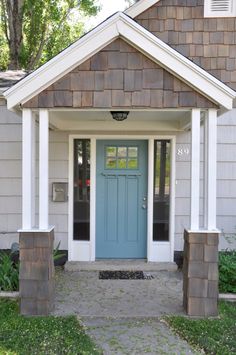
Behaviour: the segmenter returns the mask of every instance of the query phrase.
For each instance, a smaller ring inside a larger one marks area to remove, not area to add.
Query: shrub
[[[225,292],[236,293],[236,250],[232,251],[231,251],[225,250],[227,251],[223,251],[219,252],[219,291],[221,292]]]
[[[19,263],[14,263],[11,258],[11,255],[8,254],[4,252],[3,251],[0,255],[0,291],[17,291],[19,288]]]

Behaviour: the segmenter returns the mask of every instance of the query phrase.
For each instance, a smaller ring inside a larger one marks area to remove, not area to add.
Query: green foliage
[[[54,250],[53,253],[53,258],[54,262],[62,257],[66,255],[66,254],[59,251],[60,245],[61,242],[60,241]]]
[[[219,355],[231,355],[236,354],[236,327],[235,323],[236,315],[236,303],[219,302],[219,307],[220,319],[193,319],[177,316],[170,316],[165,318],[167,322],[176,333],[181,337],[201,349],[204,349],[206,354]]]
[[[95,16],[99,9],[94,0],[33,0],[25,0],[23,8],[23,41],[20,48],[19,61],[22,69],[31,70],[43,64],[64,49],[83,34],[83,25],[82,16]],[[1,31],[0,34],[0,68],[5,69],[9,61],[7,53],[2,57],[3,41],[7,46],[6,33],[6,28],[8,24],[4,22],[7,17],[4,13],[2,2],[0,2],[0,11],[1,15],[0,22]]]
[[[228,250],[219,252],[219,291],[222,292],[229,292],[236,293],[236,250],[232,251],[226,251]]]
[[[25,317],[18,315],[18,306],[17,302],[6,300],[0,300],[0,355],[24,355],[28,354],[33,355],[48,354],[52,355],[65,354],[72,355],[76,354],[81,355],[98,355],[103,353],[98,350],[93,342],[86,334],[84,329],[77,320],[75,316],[65,317]]]
[[[14,264],[11,259],[11,255],[8,254],[4,252],[3,251],[0,255],[0,291],[17,291],[19,288],[19,263]]]

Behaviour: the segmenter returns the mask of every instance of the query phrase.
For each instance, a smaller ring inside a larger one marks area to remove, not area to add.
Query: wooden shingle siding
[[[122,40],[118,39],[88,60],[79,66],[38,95],[23,105],[24,107],[35,108],[71,107],[78,108],[102,108],[106,109],[119,108],[145,108],[149,107],[156,108],[165,108],[196,107],[207,108],[216,107],[216,105],[198,93],[139,52],[127,43]]]
[[[162,0],[135,18],[137,22],[149,31],[201,67],[235,90],[236,90],[236,19],[231,17],[219,18],[204,18],[204,0]]]

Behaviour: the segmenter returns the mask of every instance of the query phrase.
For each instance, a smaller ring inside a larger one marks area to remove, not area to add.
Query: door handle
[[[145,209],[143,210],[147,209],[147,205],[145,204],[143,204],[142,207],[142,209]]]

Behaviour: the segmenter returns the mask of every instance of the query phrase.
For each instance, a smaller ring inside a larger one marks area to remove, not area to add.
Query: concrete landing
[[[147,262],[146,260],[128,259],[123,260],[113,259],[107,260],[101,260],[93,262],[67,262],[65,265],[65,270],[68,271],[107,271],[105,270],[114,271],[144,271],[148,272],[167,271],[176,271],[177,267],[176,263],[172,262]]]

